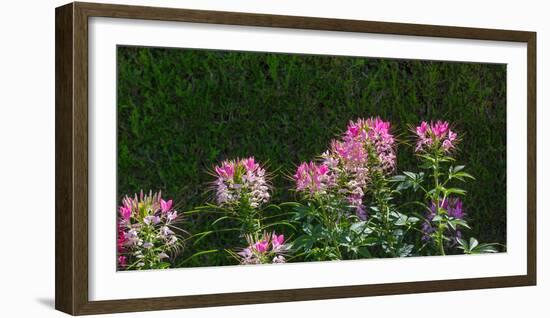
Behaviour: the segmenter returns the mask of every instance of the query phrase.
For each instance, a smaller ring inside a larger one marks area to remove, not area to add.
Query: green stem
[[[319,204],[321,212],[321,216],[322,222],[325,228],[329,229],[331,243],[333,246],[337,254],[337,256],[339,260],[343,260],[343,256],[340,250],[339,245],[339,241],[335,234],[336,231],[337,233],[337,226],[336,221],[332,220],[329,214],[330,213],[326,211],[324,203],[320,198],[319,200]]]
[[[385,181],[383,176],[377,175],[376,178],[374,195],[376,200],[379,211],[383,214],[383,222],[384,238],[388,245],[389,253],[391,257],[395,257],[394,239],[392,229],[389,218],[390,210],[386,200],[384,194],[386,187]]]
[[[436,189],[435,194],[435,199],[436,215],[441,216],[440,208],[439,179],[439,154],[437,153],[435,154],[434,175],[434,180]],[[436,238],[438,242],[440,253],[441,255],[445,255],[443,235],[443,227],[441,217],[438,222],[438,229]]]

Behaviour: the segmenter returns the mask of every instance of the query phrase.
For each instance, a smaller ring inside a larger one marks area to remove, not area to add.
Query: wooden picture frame
[[[536,285],[536,33],[532,32],[411,24],[258,14],[177,9],[75,2],[56,9],[56,124],[56,205],[55,234],[56,238],[55,309],[74,315],[156,310],[279,302],[446,291]],[[527,172],[527,275],[397,283],[231,293],[137,299],[122,299],[102,301],[90,301],[88,297],[88,123],[88,21],[89,17],[107,17],[125,19],[159,20],[249,26],[404,35],[412,36],[505,41],[527,43]]]

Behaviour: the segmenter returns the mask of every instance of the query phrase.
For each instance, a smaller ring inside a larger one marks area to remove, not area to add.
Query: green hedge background
[[[458,158],[477,179],[463,186],[469,193],[463,202],[473,231],[469,233],[484,242],[506,242],[506,66],[501,64],[466,63],[267,53],[131,47],[118,47],[118,198],[142,190],[162,190],[165,197],[174,198],[181,212],[199,205],[213,197],[206,190],[213,179],[208,173],[216,163],[228,158],[255,156],[257,160],[268,163],[270,171],[276,171],[274,201],[293,200],[287,189],[293,184],[285,175],[291,175],[301,161],[310,160],[324,151],[333,137],[345,130],[348,121],[360,117],[380,116],[391,121],[394,131],[402,142],[398,149],[398,170],[416,171],[417,162],[410,145],[408,127],[421,121],[442,119],[450,121],[462,138]]]

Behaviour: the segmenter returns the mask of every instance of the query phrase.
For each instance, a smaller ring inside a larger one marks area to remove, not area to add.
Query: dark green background
[[[409,142],[408,127],[423,120],[447,119],[463,139],[458,158],[477,179],[464,186],[468,193],[465,199],[465,207],[472,229],[470,234],[485,242],[506,242],[506,66],[501,64],[485,64],[285,54],[153,48],[118,47],[118,197],[143,190],[162,190],[166,197],[174,198],[181,212],[201,204],[212,197],[206,191],[212,178],[207,172],[218,162],[225,159],[252,155],[269,166],[270,171],[279,171],[273,182],[275,188],[274,201],[293,200],[287,189],[293,185],[284,175],[290,175],[301,161],[310,160],[324,151],[333,137],[344,131],[348,120],[360,117],[379,116],[392,122],[394,131],[403,143]],[[411,146],[400,144],[398,151],[398,169],[416,171],[417,162]]]

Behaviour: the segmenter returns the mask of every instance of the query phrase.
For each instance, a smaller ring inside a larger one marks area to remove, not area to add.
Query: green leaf
[[[223,216],[215,220],[210,224],[213,225],[214,225],[226,219],[228,219],[231,217],[227,216]]]
[[[413,180],[416,180],[417,179],[417,175],[415,173],[407,171],[402,172],[409,178]]]
[[[407,177],[403,175],[396,175],[392,177],[388,180],[391,182],[401,182],[405,181]]]
[[[455,173],[456,173],[464,169],[466,167],[463,165],[457,165],[459,166],[450,167],[450,172]]]
[[[458,226],[465,227],[463,228],[471,229],[470,227],[465,220],[461,219],[453,219],[448,222],[454,224],[453,230],[454,229]]]
[[[290,227],[294,230],[296,230],[296,227],[292,224],[288,222],[284,221],[278,221],[280,222],[275,222],[264,226],[261,228],[262,230],[265,229],[281,225]]]
[[[354,223],[350,226],[350,230],[358,234],[359,234],[364,231],[364,230],[366,226],[366,221],[362,221]]]
[[[474,178],[471,174],[464,172],[461,172],[453,174],[453,177],[459,179],[464,180],[462,179],[469,178],[475,180],[475,176]]]
[[[498,244],[488,243],[482,243],[477,246],[474,252],[478,254],[487,253],[496,253],[499,251],[496,249],[496,245]]]
[[[358,248],[358,253],[361,257],[366,258],[371,258],[372,256],[372,255],[368,249],[368,248],[363,246]]]
[[[456,188],[447,188],[449,189],[445,189],[444,191],[448,197],[449,194],[465,195],[466,193],[466,191],[462,189]]]
[[[412,224],[414,224],[418,222],[419,220],[420,222],[420,219],[416,217],[408,217],[407,222],[407,223]]]
[[[396,226],[401,226],[407,224],[408,218],[406,215],[402,214],[401,214],[395,223]]]
[[[414,245],[410,244],[403,246],[399,248],[398,253],[399,256],[402,257],[406,257],[410,255],[414,247]]]
[[[474,249],[475,249],[476,245],[477,247],[479,243],[474,237],[471,237],[469,243],[469,247],[470,251]]]

